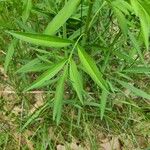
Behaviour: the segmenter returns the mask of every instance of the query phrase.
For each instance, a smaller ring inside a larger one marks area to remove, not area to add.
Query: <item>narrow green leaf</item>
[[[104,90],[108,91],[108,87],[105,80],[103,79],[102,74],[97,67],[94,61],[91,57],[91,56],[88,55],[82,47],[78,45],[78,54],[81,62],[84,68],[84,69],[89,76],[93,79],[96,84]]]
[[[7,72],[8,68],[9,65],[11,60],[14,53],[14,48],[16,44],[17,41],[15,40],[13,40],[10,44],[8,48],[8,49],[5,60],[4,67],[5,72]]]
[[[134,60],[131,56],[130,58],[130,54],[129,56],[126,52],[119,50],[121,51],[115,50],[117,51],[113,51],[114,55],[116,55],[120,60],[123,59],[127,61],[128,63],[132,63]]]
[[[125,37],[127,37],[128,30],[127,21],[124,15],[119,9],[114,7],[113,9],[114,9],[115,14],[117,18],[118,23]]]
[[[150,29],[150,17],[147,12],[139,2],[140,1],[134,0],[130,0],[131,2],[131,4],[136,14],[139,18],[141,23],[141,28],[143,35],[144,40],[147,50],[149,46],[149,35],[150,31],[149,33]]]
[[[148,51],[149,45],[149,35],[150,31],[149,33],[150,29],[150,18],[144,10],[141,14],[141,19],[140,17],[141,23],[141,28],[143,33],[144,41],[147,49]]]
[[[72,42],[70,40],[64,39],[57,37],[51,36],[40,34],[27,33],[19,32],[7,32],[10,34],[19,39],[23,41],[28,42],[32,44],[43,46],[50,47],[64,47],[69,46]]]
[[[61,70],[64,65],[66,61],[67,60],[64,60],[60,62],[55,64],[51,67],[49,68],[51,69],[49,69],[45,72],[35,81],[27,88],[23,91],[27,91],[32,89],[37,88],[40,86],[41,88],[41,85],[45,83],[45,81],[49,80],[53,77]]]
[[[32,0],[25,0],[24,5],[24,9],[22,15],[22,19],[24,23],[28,20],[30,13],[30,12],[32,8]]]
[[[107,99],[108,95],[108,92],[105,90],[103,90],[101,96],[100,100],[101,100],[100,110],[101,112],[101,121],[103,118],[106,106]]]
[[[40,114],[48,105],[46,104],[38,110],[34,112],[36,113],[32,114],[32,116],[29,116],[29,118],[25,123],[21,129],[22,132],[31,122],[33,122]]]
[[[83,93],[82,95],[83,91],[83,87],[80,74],[77,69],[77,67],[74,61],[72,60],[71,59],[70,66],[70,76],[71,82],[73,86],[73,87],[75,90],[81,103],[83,104]]]
[[[123,86],[123,87],[128,89],[136,95],[143,98],[150,100],[150,95],[145,92],[141,90],[126,82],[119,80],[116,79],[117,82]]]
[[[150,17],[150,8],[149,10],[150,6],[150,1],[148,0],[139,0],[139,2],[140,2],[142,6],[149,15]]]
[[[129,11],[132,12],[132,7],[128,2],[120,0],[114,0],[116,1],[112,1],[113,8],[114,7],[115,7],[125,14],[128,15],[129,15]]]
[[[16,73],[25,73],[29,71],[30,70],[31,70],[36,66],[40,64],[40,60],[37,58],[34,59],[30,61],[26,64],[21,67],[21,68],[16,71]]]
[[[31,73],[35,72],[39,72],[44,71],[50,68],[50,65],[48,64],[42,63],[38,63],[34,65],[34,63],[32,66],[32,64],[29,66],[28,67],[29,63],[32,63],[30,62],[28,63],[20,68],[20,69],[17,70],[16,73],[29,73],[33,72]]]
[[[61,117],[63,103],[64,91],[64,84],[66,77],[67,79],[68,66],[66,66],[64,70],[63,74],[59,80],[57,86],[55,96],[54,102],[53,115],[53,120],[56,120],[57,124],[58,125],[60,121]]]
[[[36,55],[42,62],[50,64],[53,62],[48,59],[48,54],[47,57],[36,54],[38,55]]]
[[[77,8],[77,7],[80,3],[81,0],[69,0],[65,5],[58,13],[54,18],[48,25],[44,32],[46,34],[50,35],[54,35],[61,26],[63,26],[63,25],[69,18]]]
[[[150,73],[150,67],[144,67],[140,66],[142,67],[134,67],[123,70],[123,72],[132,73],[136,73],[134,74],[139,73]]]
[[[129,36],[131,41],[133,45],[137,51],[140,57],[143,64],[146,64],[144,59],[143,56],[142,52],[140,48],[140,44],[136,39],[133,34],[129,32]]]
[[[30,61],[28,61],[28,63],[24,65],[19,69],[15,72],[17,73],[21,73],[34,72],[40,72],[40,71],[49,69],[49,67],[51,64],[51,62],[46,58],[48,58],[48,54],[46,55],[41,55],[43,56],[37,55],[38,58],[36,58]]]

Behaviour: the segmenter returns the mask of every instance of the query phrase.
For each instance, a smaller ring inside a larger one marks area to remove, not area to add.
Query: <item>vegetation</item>
[[[19,149],[52,150],[58,148],[62,144],[68,149],[74,149],[68,144],[75,140],[80,141],[79,145],[84,149],[109,149],[105,147],[109,142],[104,143],[104,139],[117,137],[119,148],[115,148],[111,143],[112,149],[150,149],[150,80],[149,76],[150,72],[149,33],[150,29],[150,4],[149,0],[19,0],[0,0],[0,53],[1,57],[0,61],[1,65],[0,96],[1,119],[0,130],[0,148],[8,150]]]

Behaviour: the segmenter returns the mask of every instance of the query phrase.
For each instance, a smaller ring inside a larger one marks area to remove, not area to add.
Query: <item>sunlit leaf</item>
[[[70,66],[70,76],[71,82],[73,86],[73,87],[75,90],[78,96],[78,97],[82,104],[83,104],[83,87],[80,74],[77,69],[77,67],[74,61],[72,60],[71,59]]]
[[[88,55],[82,47],[78,45],[78,54],[81,62],[84,68],[84,69],[89,76],[93,79],[96,84],[104,90],[108,91],[108,88],[106,82],[102,76],[102,74],[97,67],[95,61],[90,57],[92,56]]]
[[[22,19],[24,23],[26,22],[29,17],[31,9],[32,9],[32,0],[25,0],[24,3],[24,9],[22,15]]]
[[[150,17],[143,7],[139,2],[138,0],[130,0],[131,2],[131,4],[136,14],[139,18],[141,23],[141,28],[143,35],[145,44],[148,50],[149,44],[149,40],[150,26]]]
[[[66,66],[64,70],[63,74],[60,78],[57,84],[57,85],[54,101],[53,116],[53,120],[56,120],[57,124],[59,124],[62,112],[63,101],[64,97],[64,84],[66,77],[67,79],[68,66]]]
[[[32,44],[43,46],[50,47],[64,47],[69,46],[72,42],[70,40],[64,39],[57,37],[51,36],[40,34],[27,33],[19,32],[7,32],[10,34],[19,39],[23,41],[28,42]]]
[[[100,98],[101,102],[100,105],[101,103],[100,107],[101,115],[101,121],[103,118],[106,106],[107,98],[109,93],[105,90],[102,90],[102,93]]]
[[[60,27],[63,26],[63,25],[69,18],[77,8],[77,7],[80,3],[81,0],[69,0],[65,5],[58,13],[50,23],[49,23],[44,32],[46,34],[51,35],[55,34]]]
[[[50,69],[49,69],[43,73],[39,78],[38,76],[38,79],[32,83],[29,87],[24,90],[25,91],[31,90],[32,89],[37,88],[43,84],[48,80],[49,80],[53,77],[61,70],[64,65],[66,61],[67,60],[63,60],[63,61],[57,63],[51,66]]]

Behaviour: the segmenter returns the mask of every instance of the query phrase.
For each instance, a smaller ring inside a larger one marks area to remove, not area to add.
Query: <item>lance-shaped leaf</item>
[[[63,74],[59,80],[57,86],[55,96],[54,103],[53,116],[53,120],[56,120],[57,124],[59,124],[61,116],[63,103],[64,91],[64,84],[66,77],[67,79],[68,66],[66,66],[64,70]]]
[[[28,20],[30,13],[30,12],[32,8],[32,0],[25,0],[24,3],[24,9],[22,15],[22,19],[24,23]]]
[[[40,58],[37,54],[38,58],[36,58],[30,61],[26,64],[21,67],[21,68],[16,71],[16,73],[21,73],[34,72],[38,72],[49,69],[50,63],[49,62],[47,63],[43,62],[45,63],[41,62],[47,60],[47,56],[43,55],[45,56],[40,56]]]
[[[70,40],[64,39],[58,37],[45,35],[41,34],[30,33],[18,32],[7,32],[10,34],[19,39],[23,41],[28,42],[32,44],[43,46],[50,47],[64,47],[69,46],[72,42]]]
[[[123,72],[132,73],[137,74],[138,73],[143,74],[141,73],[150,74],[150,67],[131,67],[133,68],[129,68],[122,71]]]
[[[48,25],[44,32],[46,34],[51,35],[55,34],[58,29],[65,23],[77,8],[77,7],[80,3],[81,0],[69,0],[65,5],[58,13],[54,18]]]
[[[34,82],[27,88],[23,91],[27,91],[35,88],[41,87],[43,83],[44,84],[47,80],[49,80],[53,77],[61,70],[64,65],[66,61],[67,60],[64,60],[60,62],[55,64],[46,71]]]
[[[107,98],[109,93],[105,90],[102,90],[101,99],[100,97],[101,103],[100,107],[101,115],[101,121],[103,118],[106,106]]]
[[[141,90],[126,82],[119,80],[115,79],[118,83],[122,85],[123,87],[128,89],[132,92],[137,96],[142,97],[146,99],[149,99],[150,101],[150,95],[145,92]]]
[[[97,67],[95,62],[94,61],[91,57],[91,56],[88,55],[82,47],[78,45],[78,54],[81,62],[84,68],[84,69],[89,76],[93,79],[96,84],[104,90],[108,91],[107,85],[105,81],[102,76],[102,74]]]
[[[5,60],[4,67],[6,73],[8,69],[8,67],[9,65],[11,60],[14,53],[14,48],[17,42],[16,40],[13,40],[10,44],[8,48],[8,49]]]
[[[113,9],[114,9],[115,14],[117,18],[118,23],[125,37],[127,37],[128,30],[127,21],[124,15],[119,9],[114,7]]]
[[[50,68],[50,65],[45,63],[38,63],[34,65],[35,64],[31,64],[32,62],[33,61],[30,62],[23,66],[15,72],[18,73],[24,73],[35,72],[39,72],[44,71]]]
[[[73,86],[73,87],[75,90],[78,96],[78,97],[82,104],[83,104],[83,94],[82,96],[83,91],[83,87],[80,74],[77,69],[77,67],[74,61],[72,60],[71,59],[70,66],[70,76],[71,82]]]
[[[143,7],[139,1],[135,0],[130,0],[132,6],[136,14],[139,18],[141,23],[141,28],[143,35],[144,41],[147,48],[148,50],[149,44],[149,37],[150,23],[150,17],[147,12]]]
[[[46,109],[49,105],[47,102],[45,105],[40,108],[40,109],[36,111],[30,116],[29,117],[27,121],[25,123],[21,129],[22,132],[27,126],[33,122],[34,122],[35,119],[39,116],[42,111]]]

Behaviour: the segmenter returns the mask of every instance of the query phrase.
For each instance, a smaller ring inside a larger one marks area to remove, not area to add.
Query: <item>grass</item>
[[[62,1],[46,0],[40,1],[26,0],[22,1],[16,0],[2,0],[0,3],[0,71],[0,92],[0,146],[2,150],[24,149],[47,150],[59,149],[59,147],[70,149],[76,148],[89,149],[93,150],[110,148],[117,149],[150,149],[150,93],[149,75],[150,71],[149,60],[150,56],[149,49],[149,34],[150,14],[149,10],[150,4],[148,0],[129,0],[125,1],[117,0],[112,1],[108,0],[94,0],[90,1],[76,0],[68,0]]]

